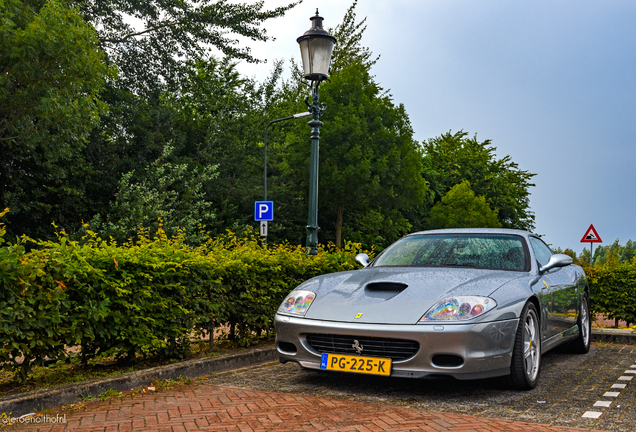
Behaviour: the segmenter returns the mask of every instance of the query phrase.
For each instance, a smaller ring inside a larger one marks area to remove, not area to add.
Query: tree
[[[434,194],[434,204],[438,203],[451,188],[465,180],[469,181],[472,188],[476,195],[484,197],[491,208],[498,211],[498,217],[503,227],[530,230],[534,229],[534,215],[529,206],[530,187],[535,186],[531,181],[535,174],[519,169],[518,164],[514,163],[509,155],[497,160],[495,155],[496,147],[492,147],[490,139],[479,143],[476,136],[469,138],[467,132],[461,131],[452,134],[450,131],[424,143],[423,174]]]
[[[373,54],[368,47],[363,46],[361,42],[363,35],[366,30],[366,17],[357,22],[355,10],[359,0],[355,0],[344,15],[342,23],[328,31],[337,39],[337,44],[334,46],[330,68],[331,73],[336,74],[346,66],[353,64],[361,64],[368,70],[378,62],[380,56],[373,58]]]
[[[636,255],[636,243],[629,239],[624,246],[620,245],[619,241],[617,238],[611,245],[599,246],[595,249],[593,259],[594,265],[606,265],[611,260],[618,262],[629,262],[633,260]]]
[[[490,208],[484,196],[476,196],[472,189],[468,180],[464,180],[450,189],[439,202],[434,205],[429,214],[427,225],[432,229],[445,228],[500,228],[501,224],[498,218],[498,211]]]
[[[253,57],[248,49],[239,45],[234,36],[265,41],[270,39],[263,25],[267,20],[281,16],[297,3],[269,10],[264,9],[262,3],[230,3],[224,0],[204,0],[199,2],[120,0],[93,2],[76,0],[86,19],[98,28],[100,45],[108,54],[108,60],[119,68],[119,79],[109,81],[103,96],[111,111],[102,117],[100,126],[93,131],[90,141],[82,156],[86,161],[82,179],[89,199],[98,204],[98,210],[83,215],[89,219],[96,213],[105,214],[119,187],[119,179],[125,173],[133,172],[129,181],[134,183],[143,181],[144,168],[158,158],[169,141],[174,148],[173,163],[185,163],[198,169],[211,165],[218,166],[218,178],[203,185],[206,199],[214,206],[216,217],[208,227],[214,234],[224,230],[234,218],[242,222],[251,212],[245,210],[247,201],[253,201],[254,184],[245,183],[245,174],[252,174],[253,170],[244,168],[261,165],[250,160],[258,150],[255,129],[261,130],[262,103],[250,104],[258,86],[253,81],[239,77],[235,70],[235,60],[262,61]],[[226,55],[219,61],[210,54],[213,47]],[[134,16],[139,24],[133,27],[128,16]]]
[[[262,23],[280,16],[295,4],[267,10],[262,3],[238,4],[220,0],[204,0],[200,2],[121,0],[98,1],[72,0],[70,8],[59,0],[0,0],[2,9],[0,60],[0,138],[12,138],[12,142],[0,140],[0,205],[11,207],[8,228],[11,235],[29,234],[34,237],[48,237],[53,234],[49,224],[54,221],[71,233],[80,229],[83,220],[89,220],[97,214],[105,215],[120,186],[121,176],[128,172],[131,184],[142,183],[144,170],[160,157],[167,143],[172,142],[175,148],[174,161],[199,169],[187,147],[182,128],[176,128],[173,108],[167,105],[167,92],[178,94],[193,63],[209,61],[213,47],[228,57],[250,61],[260,61],[235,40],[235,36],[265,41],[270,39]],[[206,194],[210,193],[210,185],[205,183]],[[207,158],[204,163],[217,165]]]
[[[578,262],[586,266],[591,264],[591,253],[590,249],[588,249],[584,248],[582,252],[578,257]]]
[[[329,81],[321,86],[320,101],[326,103],[327,109],[321,119],[326,126],[321,128],[319,174],[319,213],[322,241],[333,240],[338,248],[342,245],[343,234],[350,240],[385,246],[410,229],[410,224],[400,211],[421,204],[426,198],[427,186],[421,175],[421,156],[404,106],[394,104],[390,96],[374,80],[370,73],[370,52],[359,44],[361,34],[365,29],[355,23],[354,4],[344,17],[343,24],[333,32],[338,38],[335,53],[335,63]],[[293,133],[289,134],[281,169],[288,177],[287,186],[303,199],[307,197],[309,172],[309,128],[305,125],[297,125]]]
[[[295,107],[286,107],[291,103],[296,106],[301,97],[281,96],[281,92],[291,91],[281,84],[282,63],[275,63],[270,77],[262,83],[240,76],[233,61],[228,59],[217,60],[213,58],[206,62],[193,62],[182,80],[179,91],[169,93],[163,100],[172,113],[177,153],[181,158],[203,166],[218,164],[218,178],[206,186],[206,196],[215,209],[216,219],[209,228],[212,234],[223,234],[227,228],[239,230],[253,223],[253,212],[254,200],[263,198],[263,137],[266,125],[269,120],[286,116],[290,112],[295,112]],[[287,125],[282,124],[270,129],[268,150],[270,160],[275,159],[277,143],[283,140]]]
[[[210,166],[200,169],[193,168],[185,163],[174,163],[170,162],[174,149],[169,143],[165,148],[161,157],[145,168],[140,180],[133,181],[133,172],[127,173],[121,178],[115,201],[111,202],[109,213],[105,215],[96,215],[91,225],[105,237],[110,236],[121,243],[129,238],[135,238],[141,226],[152,233],[157,232],[160,223],[163,230],[170,236],[175,236],[180,229],[184,232],[185,240],[192,244],[197,244],[204,240],[203,230],[214,218],[210,202],[206,200],[204,190],[206,184],[216,177],[216,166]]]
[[[161,93],[150,96],[143,96],[115,87],[109,82],[102,93],[103,98],[108,101],[109,111],[101,116],[100,125],[92,131],[87,144],[77,158],[75,181],[84,190],[83,199],[75,214],[77,219],[91,220],[96,214],[106,215],[110,210],[110,203],[115,201],[115,196],[120,186],[121,177],[127,173],[133,172],[131,182],[139,182],[144,180],[143,174],[148,166],[161,157],[166,146],[170,143],[176,148],[181,139],[175,135],[173,114],[162,100]],[[62,224],[70,234],[78,229],[78,220],[68,223]],[[177,156],[173,155],[170,162],[179,163]]]
[[[121,78],[120,85],[136,92],[153,92],[159,87],[165,86],[174,89],[182,72],[187,69],[187,62],[200,60],[208,61],[213,46],[228,57],[254,62],[261,61],[252,56],[249,48],[239,46],[238,36],[253,40],[264,41],[271,40],[262,24],[268,20],[282,16],[299,2],[268,10],[263,8],[263,2],[245,3],[236,3],[225,0],[202,0],[193,2],[176,0],[109,0],[103,1],[75,0],[85,19],[98,30],[100,45],[108,54],[109,60],[118,66]]]
[[[94,29],[84,21],[76,9],[68,7],[60,0],[36,1],[0,0],[0,143],[0,207],[11,207],[8,228],[11,234],[16,235],[26,232],[37,234],[52,221],[47,218],[73,206],[73,200],[83,192],[77,189],[71,180],[73,173],[72,167],[65,166],[59,161],[73,159],[84,144],[86,137],[99,120],[99,115],[107,109],[98,96],[108,76],[114,76],[105,64]]]
[[[103,85],[105,76],[108,72],[97,46],[96,35],[92,27],[85,23],[75,9],[66,7],[64,3],[56,0],[47,1],[38,9],[36,1],[0,0],[0,8],[3,18],[0,22],[0,115],[0,142],[6,145],[21,143],[33,147],[45,140],[54,140],[58,143],[78,142],[77,137],[84,137],[97,122],[99,113],[105,108],[97,96]]]

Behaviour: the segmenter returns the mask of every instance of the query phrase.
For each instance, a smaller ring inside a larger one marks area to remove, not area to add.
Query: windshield
[[[459,266],[476,268],[526,271],[526,254],[521,237],[512,235],[490,234],[431,234],[429,235],[418,235],[405,237],[388,247],[373,263],[373,267],[390,266],[447,267]]]

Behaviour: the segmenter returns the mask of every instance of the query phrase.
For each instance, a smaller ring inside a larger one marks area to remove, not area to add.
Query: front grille
[[[313,349],[321,353],[328,353],[358,355],[357,351],[353,348],[354,340],[357,340],[359,345],[363,347],[363,352],[359,355],[370,356],[374,356],[390,358],[395,361],[404,360],[414,356],[419,349],[419,343],[415,341],[399,339],[359,336],[324,334],[307,334],[306,337],[309,344]]]

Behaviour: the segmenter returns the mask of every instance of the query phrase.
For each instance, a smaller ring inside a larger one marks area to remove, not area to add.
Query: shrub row
[[[341,250],[320,248],[318,256],[307,256],[301,246],[281,245],[264,247],[254,235],[240,238],[230,234],[220,239],[212,239],[196,249],[183,243],[183,236],[168,238],[162,230],[152,237],[145,231],[136,241],[120,245],[102,239],[90,230],[82,242],[72,241],[61,232],[56,242],[22,239],[15,244],[3,243],[4,230],[0,227],[0,362],[3,368],[14,371],[17,380],[25,380],[34,365],[41,365],[45,360],[65,359],[69,347],[78,347],[84,361],[104,355],[132,358],[138,354],[177,357],[185,355],[192,335],[207,333],[220,326],[230,326],[235,337],[243,344],[248,344],[252,336],[272,332],[274,314],[287,293],[304,280],[320,274],[358,268],[353,259],[360,250],[359,245],[349,244]],[[24,251],[29,242],[33,248],[30,252]]]
[[[617,260],[610,260],[603,265],[588,266],[584,267],[590,287],[590,300],[592,312],[606,315],[610,319],[625,320],[629,326],[636,323],[636,261],[628,262],[621,262]]]
[[[113,354],[131,359],[138,354],[180,357],[188,351],[190,336],[210,332],[221,326],[229,326],[233,337],[248,345],[253,335],[272,334],[274,314],[287,293],[303,281],[319,274],[355,269],[354,256],[361,251],[359,245],[349,243],[341,250],[321,247],[318,256],[307,256],[302,247],[284,244],[264,247],[255,236],[237,237],[230,233],[223,238],[211,239],[198,248],[187,247],[181,234],[169,239],[161,229],[153,237],[143,231],[135,241],[121,245],[102,239],[90,230],[81,242],[72,241],[62,232],[56,241],[34,241],[24,237],[14,244],[7,244],[4,239],[4,227],[0,225],[0,363],[4,369],[14,371],[18,380],[25,380],[33,366],[43,364],[45,360],[65,359],[68,348],[77,347],[83,360]],[[589,283],[592,312],[636,324],[636,262],[628,263],[610,260],[606,265],[585,268]]]

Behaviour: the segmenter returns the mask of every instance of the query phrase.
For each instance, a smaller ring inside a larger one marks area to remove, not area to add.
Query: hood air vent
[[[409,286],[403,283],[383,282],[376,282],[374,283],[369,283],[366,287],[367,290],[373,292],[387,292],[400,293]]]

